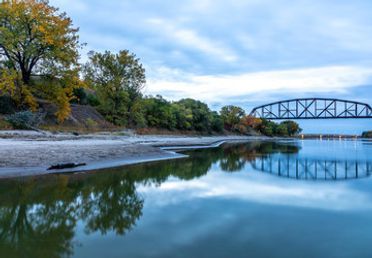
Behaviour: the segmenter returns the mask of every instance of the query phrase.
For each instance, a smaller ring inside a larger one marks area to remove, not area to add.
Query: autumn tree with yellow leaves
[[[70,113],[69,103],[72,97],[73,89],[82,86],[79,76],[78,51],[81,46],[77,33],[78,29],[73,27],[71,19],[57,8],[50,6],[48,0],[2,0],[0,4],[0,95],[6,94],[11,96],[19,106],[37,110],[37,98],[50,100],[58,106],[57,117],[61,123]]]

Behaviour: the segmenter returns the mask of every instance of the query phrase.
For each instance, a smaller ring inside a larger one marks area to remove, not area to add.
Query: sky
[[[72,18],[75,26],[80,28],[80,40],[87,44],[82,51],[82,61],[86,60],[86,53],[91,50],[98,51],[108,50],[116,52],[125,48],[136,54],[146,68],[147,82],[145,95],[161,95],[170,100],[177,100],[188,97],[195,98],[207,103],[214,110],[218,110],[225,105],[241,105],[248,114],[253,107],[279,100],[303,97],[327,97],[354,100],[372,104],[372,1],[368,0],[227,0],[185,0],[181,1],[167,0],[51,0],[50,3],[64,11]],[[359,133],[364,130],[372,129],[372,120],[327,120],[299,121],[306,133],[320,132],[329,133]]]

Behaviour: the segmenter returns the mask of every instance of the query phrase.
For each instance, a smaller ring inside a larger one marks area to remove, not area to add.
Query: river
[[[328,257],[372,257],[372,141],[348,140],[287,140],[283,141],[262,141],[234,144],[225,144],[216,148],[185,151],[189,158],[151,163],[92,172],[67,175],[56,175],[0,180],[0,257],[177,257]]]

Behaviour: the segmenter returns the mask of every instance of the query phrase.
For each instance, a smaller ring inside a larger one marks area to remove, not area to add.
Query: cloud
[[[307,0],[294,1],[282,0],[187,0],[180,2],[169,0],[140,0],[136,1],[122,0],[101,1],[95,0],[50,0],[51,4],[59,7],[72,17],[75,25],[80,27],[81,42],[89,43],[82,56],[89,50],[99,51],[128,49],[139,57],[146,68],[148,83],[146,94],[161,94],[170,99],[177,99],[187,97],[197,98],[216,106],[220,103],[240,105],[249,102],[266,102],[279,98],[319,95],[336,97],[349,95],[363,101],[369,102],[372,97],[371,86],[362,94],[357,94],[357,86],[369,87],[372,64],[372,23],[370,18],[372,14],[372,2],[360,0],[321,1]]]
[[[314,208],[326,210],[343,210],[347,211],[358,210],[372,210],[372,198],[368,194],[348,186],[346,183],[332,184],[312,184],[308,182],[287,180],[279,180],[271,175],[258,174],[254,172],[247,174],[243,174],[232,177],[233,176],[212,171],[205,176],[197,180],[183,181],[175,180],[166,182],[159,186],[144,187],[139,186],[138,191],[146,196],[148,203],[155,206],[165,206],[170,204],[174,205],[189,200],[203,198],[227,198],[274,205],[283,205],[295,207]],[[230,182],[226,186],[226,180]]]
[[[163,19],[155,18],[148,20],[149,25],[154,27],[154,29],[157,29],[163,33],[163,37],[168,38],[171,43],[174,44],[180,45],[188,48],[197,50],[213,59],[220,59],[227,62],[235,62],[238,58],[236,54],[234,54],[232,50],[220,43],[212,40],[204,36],[199,35],[196,31],[192,29],[184,28],[175,25],[174,21],[168,21]]]
[[[183,73],[179,71],[174,71],[162,68],[159,73],[164,75],[163,79],[159,76],[157,79],[149,80],[146,93],[155,95],[159,92],[166,97],[172,99],[179,99],[188,97],[192,98],[196,97],[208,103],[221,101],[227,103],[231,100],[244,96],[251,95],[258,95],[263,92],[272,94],[277,93],[290,93],[294,94],[303,92],[316,94],[321,93],[344,93],[352,89],[356,86],[362,85],[368,83],[372,78],[372,68],[348,66],[332,66],[328,67],[298,69],[245,73],[237,75],[207,75],[201,76]]]

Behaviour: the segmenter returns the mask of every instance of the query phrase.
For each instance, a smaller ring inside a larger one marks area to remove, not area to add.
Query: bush
[[[14,101],[11,97],[7,95],[2,95],[4,96],[0,96],[0,114],[11,114],[15,112],[16,110],[16,105]]]
[[[10,115],[5,118],[6,121],[11,124],[14,129],[19,129],[23,130],[28,129],[34,129],[40,122],[40,116],[39,116],[35,114],[30,111],[22,111],[14,114]]]
[[[95,107],[100,105],[100,102],[96,95],[92,94],[88,94],[87,97],[87,104],[91,106]]]
[[[98,123],[94,120],[92,118],[88,118],[86,121],[86,124],[87,128],[92,129],[96,128],[98,125]]]
[[[71,103],[76,104],[85,105],[89,104],[88,103],[87,95],[84,88],[77,88],[73,90],[73,93],[74,97],[71,101]]]
[[[13,129],[12,125],[8,122],[6,121],[1,117],[0,118],[0,130],[9,130]]]

